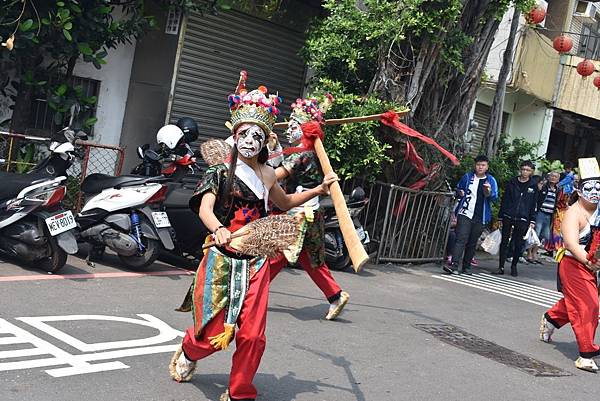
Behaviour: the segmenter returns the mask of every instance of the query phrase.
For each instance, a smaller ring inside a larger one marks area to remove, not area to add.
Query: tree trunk
[[[513,13],[509,36],[503,58],[503,62],[499,74],[496,89],[486,130],[484,136],[484,151],[489,158],[493,158],[496,154],[498,150],[499,141],[502,133],[503,107],[505,98],[507,81],[512,68],[515,43],[519,25],[520,15],[520,11],[515,7]]]

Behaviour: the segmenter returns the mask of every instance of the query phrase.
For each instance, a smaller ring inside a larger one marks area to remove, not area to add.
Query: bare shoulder
[[[276,176],[275,171],[272,167],[265,164],[261,166],[262,177],[267,188],[271,188],[276,181]]]

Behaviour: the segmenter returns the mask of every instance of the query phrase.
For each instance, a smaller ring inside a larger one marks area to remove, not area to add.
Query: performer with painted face
[[[238,253],[228,247],[234,232],[251,222],[267,215],[267,203],[269,199],[283,211],[304,203],[315,196],[327,193],[329,184],[338,179],[334,174],[328,175],[312,189],[288,196],[276,182],[275,170],[265,164],[269,154],[265,146],[278,112],[277,107],[279,100],[276,96],[268,96],[266,88],[262,87],[248,93],[245,88],[246,73],[242,72],[236,93],[229,97],[232,129],[235,141],[229,163],[216,165],[208,169],[190,201],[190,207],[198,213],[203,222],[216,239],[217,247],[210,248],[203,258],[197,271],[193,288],[193,308],[194,326],[187,330],[182,345],[174,355],[169,366],[171,377],[178,382],[189,381],[195,369],[197,361],[225,348],[235,337],[236,347],[233,357],[228,391],[221,397],[221,401],[236,400],[254,400],[258,394],[252,382],[258,368],[266,343],[265,335],[269,280],[268,260],[264,257],[253,257]]]
[[[592,358],[600,355],[600,346],[593,341],[598,324],[599,304],[596,272],[599,268],[596,252],[600,243],[600,216],[598,212],[600,197],[600,170],[596,158],[578,159],[581,178],[578,193],[578,200],[566,211],[561,228],[565,248],[559,264],[559,289],[565,296],[543,315],[540,330],[540,341],[550,342],[554,330],[570,323],[576,338],[580,355],[574,364],[577,368],[594,372],[598,371],[598,367]]]
[[[320,106],[317,99],[298,99],[292,105],[292,111],[286,132],[287,138],[292,146],[282,152],[287,155],[284,159],[281,166],[276,169],[276,174],[287,194],[300,193],[320,182],[323,177],[322,170],[315,152],[311,145],[310,136],[320,135],[322,139],[323,132],[320,125],[324,120],[323,115],[333,99],[329,94]],[[291,209],[288,213],[303,213],[306,226],[306,231],[298,262],[323,293],[330,305],[328,312],[325,318],[329,320],[335,319],[341,312],[349,299],[349,294],[341,289],[339,285],[335,280],[325,262],[324,237],[324,223],[323,216],[319,208],[319,198],[313,198],[302,206]],[[271,263],[271,280],[275,277],[288,262],[295,262],[297,255],[286,255],[287,259],[282,255]]]

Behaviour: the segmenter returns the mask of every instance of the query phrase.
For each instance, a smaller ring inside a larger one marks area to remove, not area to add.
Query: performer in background
[[[574,364],[577,368],[593,372],[598,372],[598,367],[592,358],[600,354],[600,348],[594,341],[595,333],[598,325],[599,303],[596,271],[600,268],[595,255],[600,241],[600,217],[598,213],[598,206],[600,199],[600,169],[595,158],[579,159],[581,180],[578,191],[578,200],[566,210],[561,229],[565,249],[559,251],[559,289],[565,296],[543,315],[540,330],[540,341],[550,342],[554,330],[570,323],[576,338],[580,355]]]
[[[303,192],[321,182],[323,178],[323,173],[310,139],[310,135],[324,135],[320,125],[324,120],[323,116],[333,99],[329,93],[320,106],[317,99],[298,99],[292,105],[292,110],[286,134],[291,147],[282,151],[286,155],[280,166],[276,170],[277,179],[281,181],[286,193],[290,194]],[[299,256],[295,255],[282,255],[277,259],[272,261],[270,270],[271,281],[290,262],[295,262],[297,257],[300,265],[322,292],[329,303],[329,309],[325,317],[326,320],[332,320],[338,317],[349,300],[349,294],[343,291],[332,275],[325,261],[324,236],[324,220],[323,215],[319,208],[319,198],[315,197],[301,206],[292,209],[287,213],[296,214],[302,214],[306,225],[304,239]]]
[[[228,165],[218,164],[210,168],[200,182],[190,204],[216,239],[217,247],[210,248],[203,258],[197,271],[193,288],[193,308],[194,326],[187,330],[182,345],[176,352],[170,362],[169,369],[172,378],[178,382],[189,381],[192,377],[197,361],[227,347],[235,336],[236,350],[233,355],[228,391],[220,397],[222,401],[237,400],[254,400],[258,393],[252,382],[258,368],[266,343],[265,335],[269,280],[268,261],[263,257],[253,257],[237,253],[227,246],[231,240],[231,234],[250,222],[267,215],[267,203],[269,199],[283,211],[304,203],[313,197],[327,193],[329,184],[338,179],[334,174],[328,175],[316,188],[288,196],[277,183],[274,170],[265,164],[269,155],[265,144],[276,118],[278,100],[276,96],[267,96],[267,90],[263,87],[248,93],[245,88],[246,72],[242,72],[236,93],[229,97],[232,127],[235,143]]]

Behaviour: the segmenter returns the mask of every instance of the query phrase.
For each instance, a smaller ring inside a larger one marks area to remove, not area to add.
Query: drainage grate
[[[571,376],[571,374],[556,367],[506,348],[462,330],[452,325],[446,324],[414,324],[415,327],[432,335],[442,341],[459,348],[485,357],[508,366],[516,368],[534,376],[543,377],[550,377]]]

